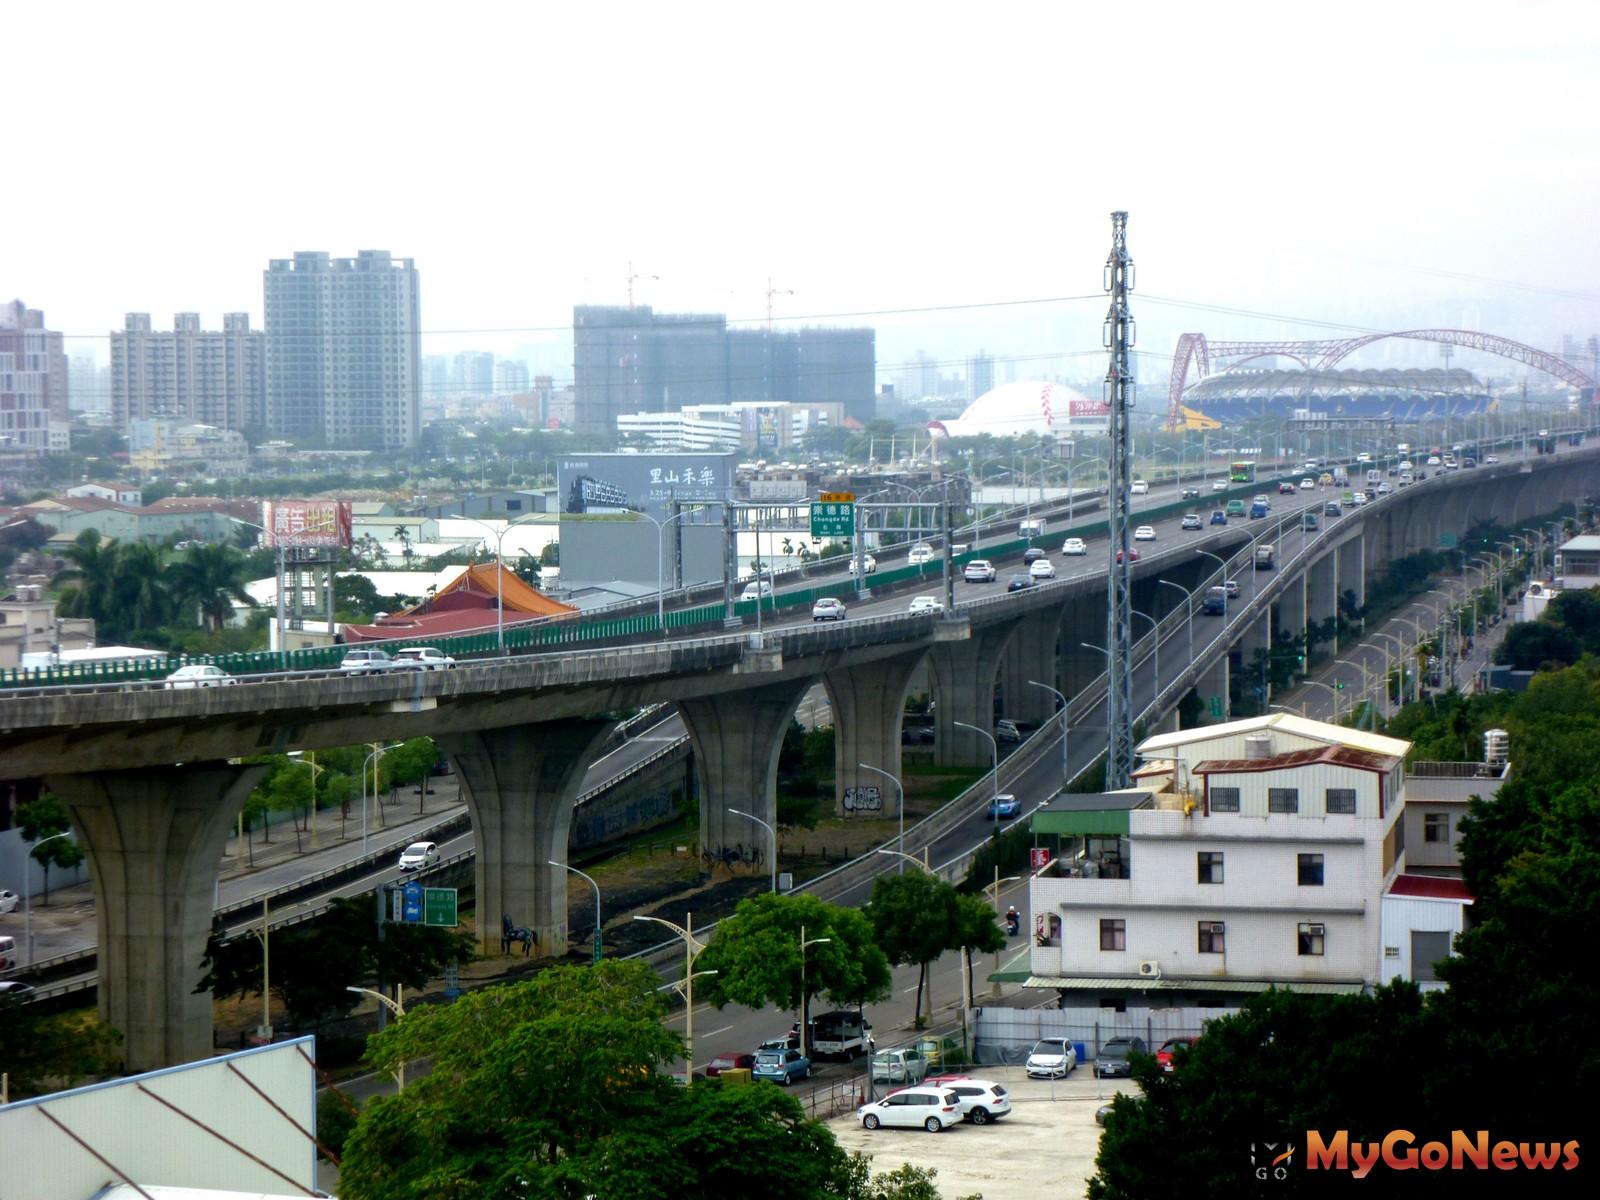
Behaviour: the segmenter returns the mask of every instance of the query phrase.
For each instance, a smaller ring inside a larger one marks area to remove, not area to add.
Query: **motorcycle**
[[[1007,914],[1006,920],[1008,936],[1013,937],[1017,936],[1020,931],[1020,916],[1014,912]]]

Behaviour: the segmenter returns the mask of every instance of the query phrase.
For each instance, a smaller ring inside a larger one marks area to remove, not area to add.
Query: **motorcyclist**
[[[1019,932],[1020,926],[1020,915],[1015,906],[1010,906],[1007,911],[1006,918],[1009,934],[1014,936]]]

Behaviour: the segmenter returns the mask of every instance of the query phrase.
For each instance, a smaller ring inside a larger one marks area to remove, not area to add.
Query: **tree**
[[[223,543],[197,545],[188,550],[185,559],[171,567],[172,588],[179,605],[197,607],[202,622],[207,629],[220,630],[233,619],[236,601],[253,608],[254,600],[245,588],[245,558],[239,551]]]
[[[873,938],[870,925],[859,911],[834,905],[804,893],[779,894],[765,893],[740,902],[733,916],[720,921],[709,944],[696,960],[697,970],[718,972],[700,985],[705,999],[719,1009],[731,1002],[755,1009],[771,1005],[798,1011],[801,1021],[808,1022],[811,997],[826,993],[837,1003],[860,1006],[887,997],[891,981],[889,962]],[[804,987],[802,988],[801,928],[807,940],[830,939],[804,950]]]
[[[69,564],[57,572],[51,581],[53,586],[71,585],[62,591],[57,610],[64,616],[93,618],[103,637],[111,622],[122,547],[114,540],[103,540],[96,529],[84,529],[61,553]]]
[[[959,922],[958,895],[954,887],[924,870],[916,869],[900,874],[879,875],[874,883],[871,905],[871,921],[875,938],[890,961],[898,965],[914,963],[920,967],[914,1012],[917,1025],[923,1023],[922,1008],[928,963],[958,944]]]
[[[995,911],[984,897],[975,893],[957,893],[957,923],[955,947],[966,951],[967,995],[974,996],[972,956],[978,954],[994,954],[1006,948],[1006,940]]]
[[[94,1017],[78,1012],[47,1015],[42,1005],[25,1002],[21,997],[0,992],[0,1063],[8,1074],[12,1100],[61,1089],[87,1077],[102,1075],[118,1069],[120,1034]]]
[[[1539,670],[1548,664],[1569,665],[1577,661],[1583,651],[1582,643],[1572,631],[1553,622],[1541,619],[1533,622],[1520,622],[1512,626],[1494,653],[1494,661],[1521,670]]]
[[[17,824],[25,840],[34,844],[29,855],[42,866],[44,874],[43,904],[48,904],[49,870],[53,866],[71,870],[84,861],[84,852],[73,837],[58,836],[72,830],[70,819],[53,794],[46,792],[33,801],[19,806],[16,810]]]
[[[423,736],[409,739],[383,755],[381,761],[381,776],[385,787],[392,792],[395,788],[425,781],[438,761],[438,750],[431,738]]]

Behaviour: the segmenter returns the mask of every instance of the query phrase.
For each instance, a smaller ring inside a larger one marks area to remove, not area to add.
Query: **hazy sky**
[[[1157,298],[1372,327],[1477,324],[1549,345],[1562,333],[1600,331],[1600,158],[1594,148],[1600,76],[1600,3],[1084,3],[528,4],[290,3],[12,6],[6,17],[7,149],[0,199],[0,293],[45,309],[54,329],[101,338],[133,309],[169,328],[173,310],[260,312],[263,266],[298,249],[385,248],[418,261],[426,351],[566,346],[573,303],[624,303],[631,257],[639,303],[760,318],[771,274],[779,317],[873,313],[884,371],[921,345],[951,357],[984,346],[1010,356],[1084,352],[1085,373],[1097,373],[1110,209],[1129,209],[1142,350],[1165,351],[1184,328],[1225,338],[1317,329],[1172,306]],[[1095,300],[914,315],[883,311],[1087,295]]]

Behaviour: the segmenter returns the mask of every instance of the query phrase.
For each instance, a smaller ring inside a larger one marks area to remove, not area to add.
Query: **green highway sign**
[[[812,539],[831,540],[847,539],[854,536],[854,496],[847,493],[834,494],[824,494],[824,498],[810,505],[810,531]],[[844,497],[838,500],[835,496]]]
[[[429,887],[424,890],[423,915],[423,925],[434,926],[453,928],[458,925],[458,890],[454,888],[443,888]]]

